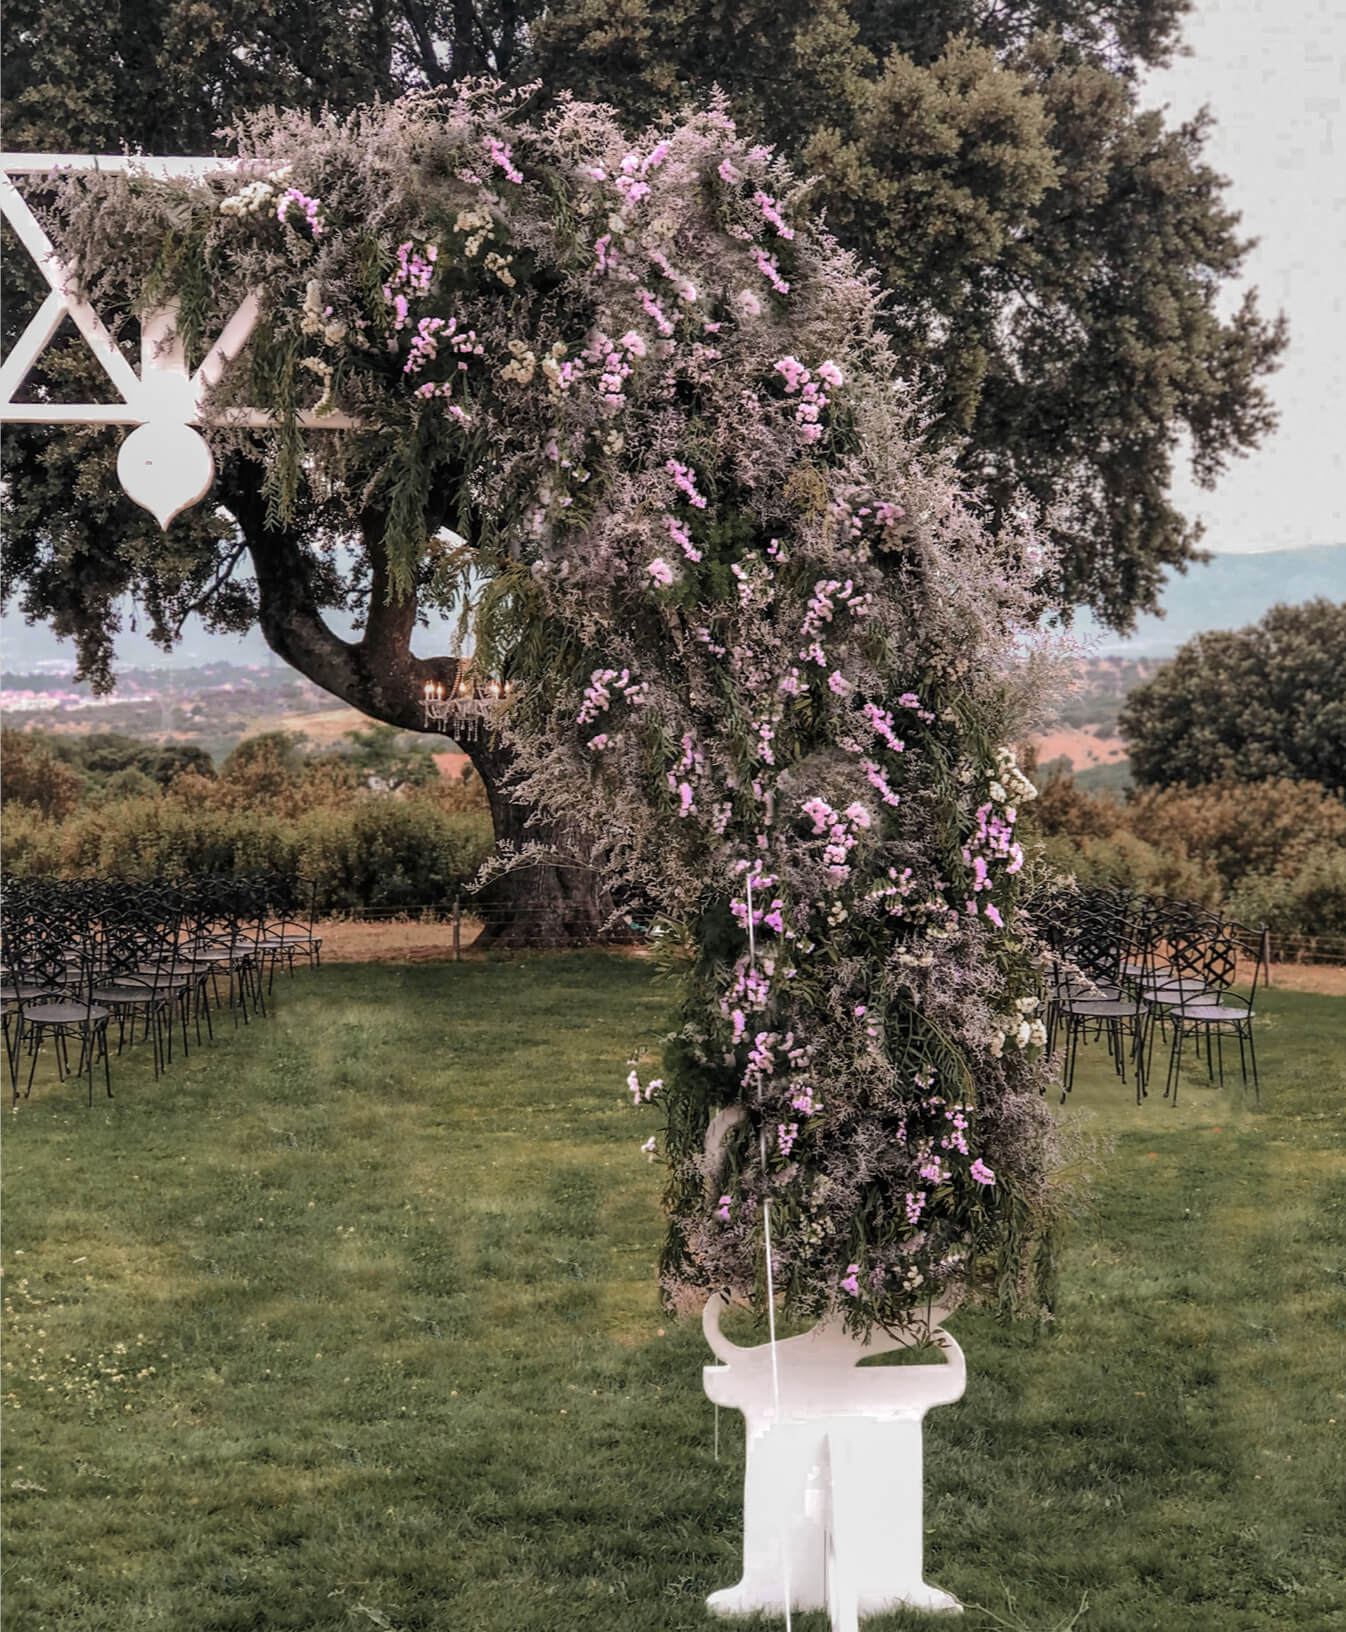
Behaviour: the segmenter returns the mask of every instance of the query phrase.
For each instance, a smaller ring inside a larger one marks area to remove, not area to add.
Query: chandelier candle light
[[[447,691],[442,682],[426,682],[423,689],[423,714],[426,729],[437,728],[461,742],[475,741],[489,724],[493,711],[503,696],[509,695],[510,685],[494,681],[479,692],[465,680],[460,682],[456,691]]]

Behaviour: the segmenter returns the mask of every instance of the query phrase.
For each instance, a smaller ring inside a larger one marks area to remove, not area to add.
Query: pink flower
[[[985,916],[998,928],[1004,929],[1004,923],[1002,915],[992,902],[987,902],[985,906]]]
[[[971,1176],[977,1183],[987,1186],[995,1185],[995,1176],[993,1171],[979,1158],[973,1162],[969,1171]]]
[[[754,248],[752,252],[754,261],[762,275],[771,283],[776,292],[782,295],[787,294],[790,288],[789,282],[781,276],[776,260],[760,248]]]
[[[716,1219],[726,1224],[730,1222],[731,1197],[727,1194],[720,1196],[714,1215]]]
[[[658,556],[648,564],[647,571],[655,582],[665,588],[671,586],[673,579],[672,571],[666,562]]]
[[[782,219],[776,201],[760,189],[754,193],[753,202],[760,210],[765,220],[772,225],[781,237],[787,240],[794,238],[794,230]]]
[[[859,1286],[858,1279],[859,1265],[852,1262],[848,1267],[846,1276],[840,1281],[841,1289],[853,1297],[859,1296]]]
[[[666,460],[665,469],[673,477],[675,486],[683,493],[693,507],[705,509],[707,500],[698,491],[695,481],[695,474],[690,467],[672,458]]]
[[[507,179],[515,183],[521,183],[524,177],[513,164],[511,156],[511,145],[500,142],[497,138],[489,138],[487,143],[489,156],[492,162],[502,169]]]

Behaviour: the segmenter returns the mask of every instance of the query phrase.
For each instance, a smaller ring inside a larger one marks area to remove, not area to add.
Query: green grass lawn
[[[588,955],[417,967],[336,967],[278,986],[271,1018],[221,1039],[153,1084],[143,1049],[117,1065],[111,1106],[48,1083],[5,1124],[5,1624],[15,1632],[382,1628],[405,1632],[554,1632],[711,1627],[703,1595],[737,1579],[742,1467],[741,1420],[723,1416],[717,1463],[699,1328],[661,1315],[654,1291],[660,1173],[638,1155],[657,1113],[629,1109],[624,1061],[659,1028],[667,996],[639,961]],[[1046,1631],[1073,1623],[1086,1632],[1346,1628],[1346,1153],[1346,1001],[1271,992],[1260,1034],[1263,1107],[1188,1074],[1177,1109],[1156,1099],[1138,1109],[1101,1060],[1087,1065],[1064,1116],[1111,1139],[1065,1261],[1059,1323],[1042,1337],[969,1314],[951,1321],[970,1361],[966,1399],[927,1418],[927,1576],[973,1605],[962,1626]],[[897,1614],[866,1624],[889,1632],[936,1623]]]

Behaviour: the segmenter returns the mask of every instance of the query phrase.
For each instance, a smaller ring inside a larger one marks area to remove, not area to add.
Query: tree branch
[[[182,610],[174,625],[173,633],[175,640],[180,637],[187,618],[193,613],[202,611],[228,582],[247,548],[246,540],[241,540],[222,563],[217,565],[213,578],[201,594]]]
[[[422,699],[426,681],[444,685],[446,692],[456,688],[464,665],[458,657],[416,658],[409,649],[415,623],[416,603],[412,595],[391,604],[387,598],[387,562],[382,550],[382,518],[371,512],[363,529],[367,548],[373,539],[371,592],[365,630],[359,642],[344,641],[330,629],[314,596],[308,560],[293,530],[269,527],[258,468],[240,459],[221,478],[226,505],[237,521],[252,560],[258,595],[259,626],[271,650],[316,684],[375,719],[408,730],[424,730]]]

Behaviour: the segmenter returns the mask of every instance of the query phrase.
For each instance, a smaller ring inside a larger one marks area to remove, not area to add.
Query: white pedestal
[[[961,1398],[967,1377],[960,1346],[936,1324],[945,1311],[932,1316],[931,1338],[945,1353],[945,1364],[856,1368],[862,1358],[903,1347],[902,1340],[877,1331],[865,1344],[845,1334],[837,1322],[775,1344],[781,1408],[776,1409],[770,1344],[741,1348],[726,1340],[718,1326],[723,1303],[717,1294],[707,1304],[702,1325],[711,1348],[724,1364],[704,1367],[705,1391],[714,1402],[743,1412],[747,1434],[743,1578],[737,1585],[712,1593],[707,1604],[719,1614],[784,1613],[787,1588],[792,1609],[829,1609],[834,1632],[854,1632],[860,1616],[906,1607],[959,1613],[958,1600],[923,1581],[922,1421],[928,1408]]]

